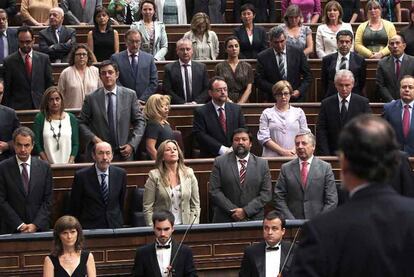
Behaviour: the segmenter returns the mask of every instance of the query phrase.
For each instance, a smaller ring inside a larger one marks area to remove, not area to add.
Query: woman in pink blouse
[[[281,1],[282,11],[282,18],[286,11],[286,10],[288,6],[293,4],[297,5],[301,9],[304,19],[304,23],[317,23],[321,14],[321,1],[319,0],[283,0]]]

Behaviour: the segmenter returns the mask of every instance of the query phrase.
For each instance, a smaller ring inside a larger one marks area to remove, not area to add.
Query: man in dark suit
[[[11,157],[0,163],[0,234],[20,232],[29,233],[39,231],[49,231],[49,224],[50,211],[52,204],[52,175],[50,167],[47,163],[31,156],[31,152],[34,144],[34,134],[28,127],[19,127],[13,134],[13,140],[16,156]]]
[[[399,93],[399,85],[403,76],[408,75],[414,75],[414,57],[406,54],[404,52],[406,45],[405,39],[403,35],[399,34],[394,36],[389,40],[388,47],[390,49],[391,55],[384,57],[378,63],[376,76],[377,94],[378,98],[384,102],[389,102],[400,97]]]
[[[201,157],[215,157],[219,155],[222,155],[231,150],[233,131],[238,128],[241,128],[245,126],[245,120],[239,105],[229,102],[228,103],[227,85],[223,77],[216,76],[211,79],[209,85],[209,94],[212,100],[206,104],[194,110],[193,129],[193,134],[198,143]]]
[[[64,11],[65,15],[65,25],[88,25],[86,24],[93,25],[94,23],[94,14],[97,7],[102,6],[102,0],[86,0],[82,1],[78,0],[62,0],[60,5]]]
[[[334,81],[338,93],[327,98],[322,101],[317,123],[316,130],[317,151],[318,155],[323,155],[327,156],[334,155],[338,147],[338,140],[339,134],[343,127],[349,120],[358,115],[364,113],[371,113],[371,110],[368,99],[357,94],[351,93],[354,85],[354,78],[352,72],[343,68],[336,73]]]
[[[140,142],[145,130],[145,121],[140,110],[138,101],[135,92],[129,89],[116,84],[119,74],[118,68],[116,64],[110,61],[103,61],[99,69],[99,72],[103,87],[86,96],[81,111],[79,121],[79,127],[81,136],[85,141],[88,146],[88,150],[91,151],[92,145],[103,141],[109,142],[114,153],[114,160],[132,160],[135,152]]]
[[[282,276],[288,276],[290,269],[292,258],[292,251],[288,257],[288,254],[292,244],[289,242],[282,240],[285,233],[285,226],[286,222],[284,217],[275,211],[271,211],[265,215],[263,222],[263,235],[264,241],[260,243],[250,246],[245,249],[243,258],[239,274],[239,277],[255,277],[278,276],[282,273]]]
[[[5,10],[1,9],[0,10],[0,40],[2,40],[2,42],[0,42],[0,64],[3,64],[4,58],[18,50],[17,30],[13,28],[8,28],[8,16]]]
[[[314,156],[314,152],[316,143],[313,133],[299,133],[295,138],[296,151],[298,158],[283,164],[274,190],[273,199],[275,209],[287,219],[311,219],[319,214],[336,208],[338,201],[337,191],[333,172],[330,164]]]
[[[197,104],[204,104],[208,98],[207,92],[208,88],[208,75],[206,67],[203,63],[196,62],[191,60],[193,52],[192,45],[192,41],[185,38],[183,38],[176,42],[176,50],[179,60],[175,62],[166,64],[163,83],[163,89],[165,93],[171,96],[171,104],[183,104],[188,103]]]
[[[414,116],[413,112],[414,104],[414,76],[407,75],[401,78],[400,85],[400,99],[393,101],[384,105],[384,111],[383,116],[390,124],[393,128],[396,134],[397,140],[400,144],[400,148],[410,156],[414,156]]]
[[[0,105],[0,161],[10,157],[14,153],[13,146],[12,133],[21,125],[17,117],[15,110],[2,105]],[[0,90],[2,86],[3,88],[3,83],[4,82],[0,81]],[[0,98],[1,101],[1,95]]]
[[[76,41],[76,32],[73,28],[68,28],[62,25],[63,21],[64,15],[63,9],[56,7],[49,10],[49,27],[40,31],[39,34],[39,49],[40,51],[49,55],[50,61],[55,63],[66,62],[68,61],[68,55]]]
[[[291,101],[302,102],[306,100],[306,93],[312,82],[313,78],[306,58],[302,50],[292,47],[286,45],[286,36],[282,27],[278,26],[272,28],[269,32],[270,45],[271,47],[259,53],[257,59],[255,83],[259,89],[261,94],[261,97],[270,102],[274,101],[272,94],[272,88],[274,84],[281,80],[286,80],[290,82],[294,91],[291,97]]]
[[[251,4],[255,7],[256,13],[255,22],[258,23],[271,23],[276,22],[276,6],[275,1],[271,0],[240,0],[238,1],[234,1],[234,8],[233,12],[234,22],[239,23],[240,21],[240,13],[241,7],[245,4],[249,3]]]
[[[342,206],[332,211],[320,215],[304,225],[301,239],[292,264],[291,276],[316,276],[320,277],[335,276],[373,276],[377,277],[394,276],[414,276],[414,269],[412,261],[414,254],[414,203],[412,199],[400,196],[388,185],[380,183],[388,179],[397,168],[399,157],[399,147],[391,126],[384,120],[379,117],[371,115],[361,115],[347,124],[340,135],[339,142],[339,158],[343,185],[350,194],[350,200]]]
[[[252,145],[252,138],[247,129],[239,128],[234,131],[232,139],[232,151],[215,159],[213,168],[210,177],[210,184],[209,191],[213,206],[214,213],[212,221],[215,223],[251,220],[259,220],[263,219],[264,213],[264,207],[271,199],[271,180],[270,173],[267,161],[249,152]]]
[[[16,110],[29,109],[39,109],[42,97],[45,90],[53,84],[51,64],[47,55],[33,50],[34,38],[33,30],[29,27],[23,26],[18,29],[17,33],[19,46],[19,50],[8,56],[4,61],[4,78],[5,90],[2,102],[3,104]]]
[[[366,63],[364,58],[355,52],[350,51],[353,44],[353,34],[348,30],[342,30],[337,33],[336,37],[338,50],[337,52],[326,56],[322,58],[322,70],[321,75],[322,91],[325,98],[337,93],[334,83],[334,77],[337,71],[341,69],[347,69],[351,71],[356,79],[352,92],[360,95],[364,95],[364,90],[366,75]]]
[[[181,249],[177,249],[179,244],[172,239],[172,234],[174,230],[174,223],[175,219],[173,214],[167,210],[155,212],[152,217],[153,227],[156,242],[142,246],[137,249],[132,274],[133,277],[160,277],[165,276],[188,277],[196,277],[197,275],[193,260],[193,255],[191,249],[185,245],[181,245]]]
[[[126,173],[124,169],[110,165],[113,155],[111,146],[106,142],[101,142],[96,144],[93,148],[92,156],[95,162],[92,166],[78,170],[75,174],[71,192],[71,211],[72,215],[79,219],[81,224],[84,229],[119,228],[123,228],[123,210],[126,188]]]
[[[141,40],[141,34],[138,30],[130,29],[125,33],[125,38],[127,49],[119,53],[116,53],[111,56],[111,60],[118,64],[119,72],[119,84],[135,91],[139,101],[140,101],[143,105],[152,94],[156,92],[158,85],[158,80],[157,69],[155,65],[153,56],[145,52],[140,50]]]

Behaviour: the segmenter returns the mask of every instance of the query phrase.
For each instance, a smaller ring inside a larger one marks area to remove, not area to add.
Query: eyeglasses
[[[275,97],[287,97],[291,95],[290,93],[279,93],[275,94]]]

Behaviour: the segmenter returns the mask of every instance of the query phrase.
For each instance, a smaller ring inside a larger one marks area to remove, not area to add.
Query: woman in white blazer
[[[165,60],[165,57],[168,51],[168,39],[164,23],[156,20],[157,8],[156,4],[152,1],[148,0],[143,0],[145,1],[141,1],[140,6],[139,21],[135,22],[131,25],[131,29],[135,29],[139,31],[142,35],[141,50],[153,55],[155,60],[158,61]]]
[[[152,216],[155,211],[162,210],[169,210],[175,215],[175,224],[191,224],[195,217],[194,223],[198,224],[200,215],[200,205],[198,183],[196,178],[192,169],[184,165],[184,156],[178,144],[175,140],[164,140],[157,149],[157,157],[155,163],[156,168],[150,171],[145,186],[143,201],[143,207],[146,224],[152,226]]]

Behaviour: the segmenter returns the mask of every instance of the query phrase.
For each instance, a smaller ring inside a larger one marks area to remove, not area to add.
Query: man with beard
[[[210,178],[210,195],[212,200],[214,212],[213,219],[213,223],[224,222],[256,220],[262,220],[264,215],[264,207],[271,199],[271,178],[267,161],[249,152],[252,145],[252,137],[246,128],[239,128],[234,131],[232,138],[232,147],[233,151],[226,154],[215,159],[214,166]]]
[[[321,213],[334,209],[337,205],[338,201],[337,192],[334,175],[330,164],[314,156],[315,146],[315,138],[313,134],[309,132],[296,135],[295,140],[296,152],[299,157],[282,165],[281,172],[275,187],[273,200],[275,209],[287,219],[310,219]]]

